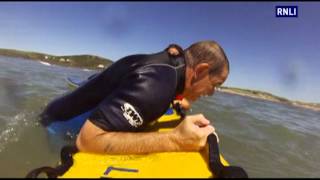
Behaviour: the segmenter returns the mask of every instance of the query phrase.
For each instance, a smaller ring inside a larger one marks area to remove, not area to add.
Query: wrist
[[[169,134],[169,138],[172,145],[174,151],[183,151],[183,147],[181,142],[182,142],[181,136],[178,134],[180,133],[175,130],[172,131],[168,132]]]

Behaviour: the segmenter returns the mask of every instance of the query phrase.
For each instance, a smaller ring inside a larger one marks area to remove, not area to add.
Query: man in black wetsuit
[[[196,151],[205,147],[207,136],[211,133],[215,133],[215,129],[205,117],[201,114],[187,116],[173,131],[165,132],[141,132],[150,122],[154,121],[164,114],[176,96],[181,95],[191,102],[202,96],[212,95],[216,87],[221,85],[227,78],[229,71],[229,62],[222,48],[215,41],[203,41],[193,44],[185,50],[176,45],[178,53],[169,53],[168,49],[154,54],[142,54],[127,56],[119,60],[80,87],[76,90],[57,99],[50,103],[42,114],[42,124],[47,125],[57,120],[62,121],[67,120],[84,113],[91,111],[90,115],[82,127],[76,141],[76,145],[80,151],[117,154],[131,153],[138,154],[169,151]]]

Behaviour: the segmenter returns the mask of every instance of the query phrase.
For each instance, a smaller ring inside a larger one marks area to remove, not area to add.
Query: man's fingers
[[[219,138],[217,133],[216,132],[214,127],[210,125],[207,126],[202,128],[205,133],[205,134],[210,135],[212,133],[217,137],[217,141],[219,144]]]
[[[179,53],[179,51],[175,48],[169,48],[169,53],[172,55],[178,55]]]
[[[198,115],[193,115],[189,116],[189,117],[191,121],[192,122],[197,125],[201,127],[202,126],[206,126],[210,124],[210,121],[207,119],[201,114],[196,114]]]
[[[215,128],[213,126],[209,125],[206,126],[201,128],[203,132],[204,130],[205,134],[209,135],[210,134],[215,132]]]

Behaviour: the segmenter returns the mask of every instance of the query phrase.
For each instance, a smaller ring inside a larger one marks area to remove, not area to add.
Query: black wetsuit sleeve
[[[171,66],[165,65],[150,65],[139,69],[134,72],[129,74],[120,82],[118,87],[101,102],[89,118],[90,121],[102,129],[109,131],[137,131],[143,129],[143,127],[152,121],[157,119],[164,114],[175,96],[177,83],[177,78],[176,71]]]

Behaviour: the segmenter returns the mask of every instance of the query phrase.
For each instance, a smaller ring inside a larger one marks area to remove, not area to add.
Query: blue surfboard
[[[75,88],[80,86],[86,82],[86,80],[81,79],[77,77],[67,77],[66,80],[67,82],[70,86]]]
[[[86,79],[85,80],[78,77],[67,77],[66,80],[69,85],[74,88],[78,87],[82,85],[88,81],[89,80],[93,78],[97,75],[99,74],[97,73],[95,74],[94,74],[90,76]]]

